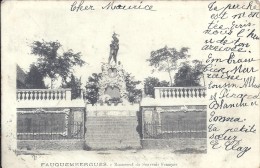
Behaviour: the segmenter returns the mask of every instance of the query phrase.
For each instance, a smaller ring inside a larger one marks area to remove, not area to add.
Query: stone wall
[[[198,150],[206,150],[207,148],[207,139],[205,138],[177,138],[175,139],[148,139],[142,140],[142,145],[143,149],[166,149],[179,150],[191,149]]]
[[[85,141],[83,140],[78,140],[73,139],[69,140],[17,140],[17,147],[18,149],[27,150],[48,150],[80,150],[84,149],[85,145]]]

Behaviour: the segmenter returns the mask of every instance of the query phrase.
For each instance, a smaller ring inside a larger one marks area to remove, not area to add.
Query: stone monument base
[[[104,149],[102,150],[109,149],[132,149],[141,148],[140,137],[138,131],[138,122],[137,113],[139,109],[139,105],[130,105],[124,106],[120,105],[116,106],[101,106],[99,105],[95,106],[87,106],[87,115],[86,126],[87,130],[85,135],[86,143],[87,148],[91,150]]]

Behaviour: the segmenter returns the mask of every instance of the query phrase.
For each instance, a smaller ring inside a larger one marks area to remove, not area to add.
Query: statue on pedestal
[[[126,104],[128,103],[128,99],[127,95],[125,77],[125,73],[120,61],[117,61],[117,56],[119,48],[119,41],[117,37],[118,36],[115,32],[112,36],[113,39],[110,45],[110,51],[109,56],[108,63],[103,63],[102,68],[101,66],[102,72],[101,77],[102,75],[102,77],[99,83],[99,101],[102,102],[114,102]]]
[[[114,59],[112,60],[116,63],[114,64],[117,64],[117,55],[119,48],[119,39],[117,38],[118,34],[114,33],[113,34],[112,36],[113,40],[110,45],[110,52],[108,61],[109,65],[111,62],[112,57]]]

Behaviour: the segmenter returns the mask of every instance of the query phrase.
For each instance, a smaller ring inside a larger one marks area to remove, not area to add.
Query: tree
[[[154,87],[159,86],[159,79],[154,77],[149,77],[145,79],[144,84],[144,90],[145,94],[150,96],[154,97]]]
[[[205,86],[204,72],[203,74],[205,66],[206,65],[202,64],[202,61],[196,60],[191,61],[195,64],[194,69],[195,75],[199,78],[201,78],[202,76],[203,80],[203,85]]]
[[[203,74],[203,67],[204,67],[200,61],[196,60],[195,60],[192,62],[196,65],[192,66],[187,62],[182,63],[180,67],[175,75],[174,80],[175,78],[175,86],[179,87],[188,86],[200,86],[200,81],[201,77]]]
[[[26,73],[21,69],[19,65],[15,66],[17,67],[16,72],[16,88],[19,89],[26,89],[27,87],[25,81],[26,77]]]
[[[72,96],[71,94],[72,99],[74,99],[80,97],[81,93],[82,95],[81,90],[81,79],[76,78],[73,74],[71,74],[70,81],[65,83],[66,84],[62,84],[62,88],[71,88],[71,90]]]
[[[160,80],[159,87],[169,87],[170,85],[170,83],[165,80],[161,81]]]
[[[154,71],[155,70],[168,72],[170,80],[170,86],[174,85],[173,84],[172,75],[172,71],[176,70],[177,68],[177,61],[180,59],[185,59],[190,56],[185,53],[187,53],[189,48],[185,47],[181,48],[181,49],[182,50],[178,51],[174,48],[168,48],[166,45],[165,47],[151,52],[150,58],[146,60],[148,61],[150,66],[154,66],[156,68],[152,70]]]
[[[43,80],[44,78],[42,74],[35,65],[32,64],[30,67],[30,69],[27,75],[26,74],[25,83],[27,87],[27,88],[34,89],[44,89],[46,88]]]
[[[133,76],[132,77],[130,73],[126,73],[125,78],[126,85],[126,89],[128,93],[128,99],[130,103],[138,103],[141,99],[142,94],[142,90],[140,89],[136,89],[137,85],[141,83],[141,81],[135,81],[134,77]]]
[[[72,49],[67,50],[69,51],[64,52],[61,54],[59,54],[59,48],[60,50],[62,46],[58,41],[52,42],[54,41],[47,42],[43,40],[44,41],[35,41],[30,45],[31,49],[31,54],[38,56],[37,62],[36,65],[39,70],[43,75],[44,77],[48,77],[51,78],[51,88],[53,88],[53,81],[59,77],[61,77],[63,82],[65,82],[67,77],[69,77],[72,72],[72,68],[77,65],[81,66],[85,63],[81,58],[81,54],[80,52],[74,53]]]
[[[97,74],[98,73],[93,73],[92,76],[89,77],[87,83],[85,87],[86,89],[86,97],[85,97],[93,106],[98,100],[98,93],[99,89],[98,87],[99,81],[101,78],[101,73]]]
[[[170,83],[164,80],[160,82],[158,78],[154,77],[149,77],[145,79],[144,84],[144,90],[145,94],[150,96],[153,97],[154,97],[154,87],[169,87],[170,84],[168,84]]]

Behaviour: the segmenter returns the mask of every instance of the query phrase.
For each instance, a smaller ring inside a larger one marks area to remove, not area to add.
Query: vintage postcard
[[[1,1],[1,97],[2,103],[1,116],[2,168],[93,168],[97,167],[142,168],[260,168],[259,139],[259,116],[260,91],[259,72],[260,44],[259,1],[186,1]]]

